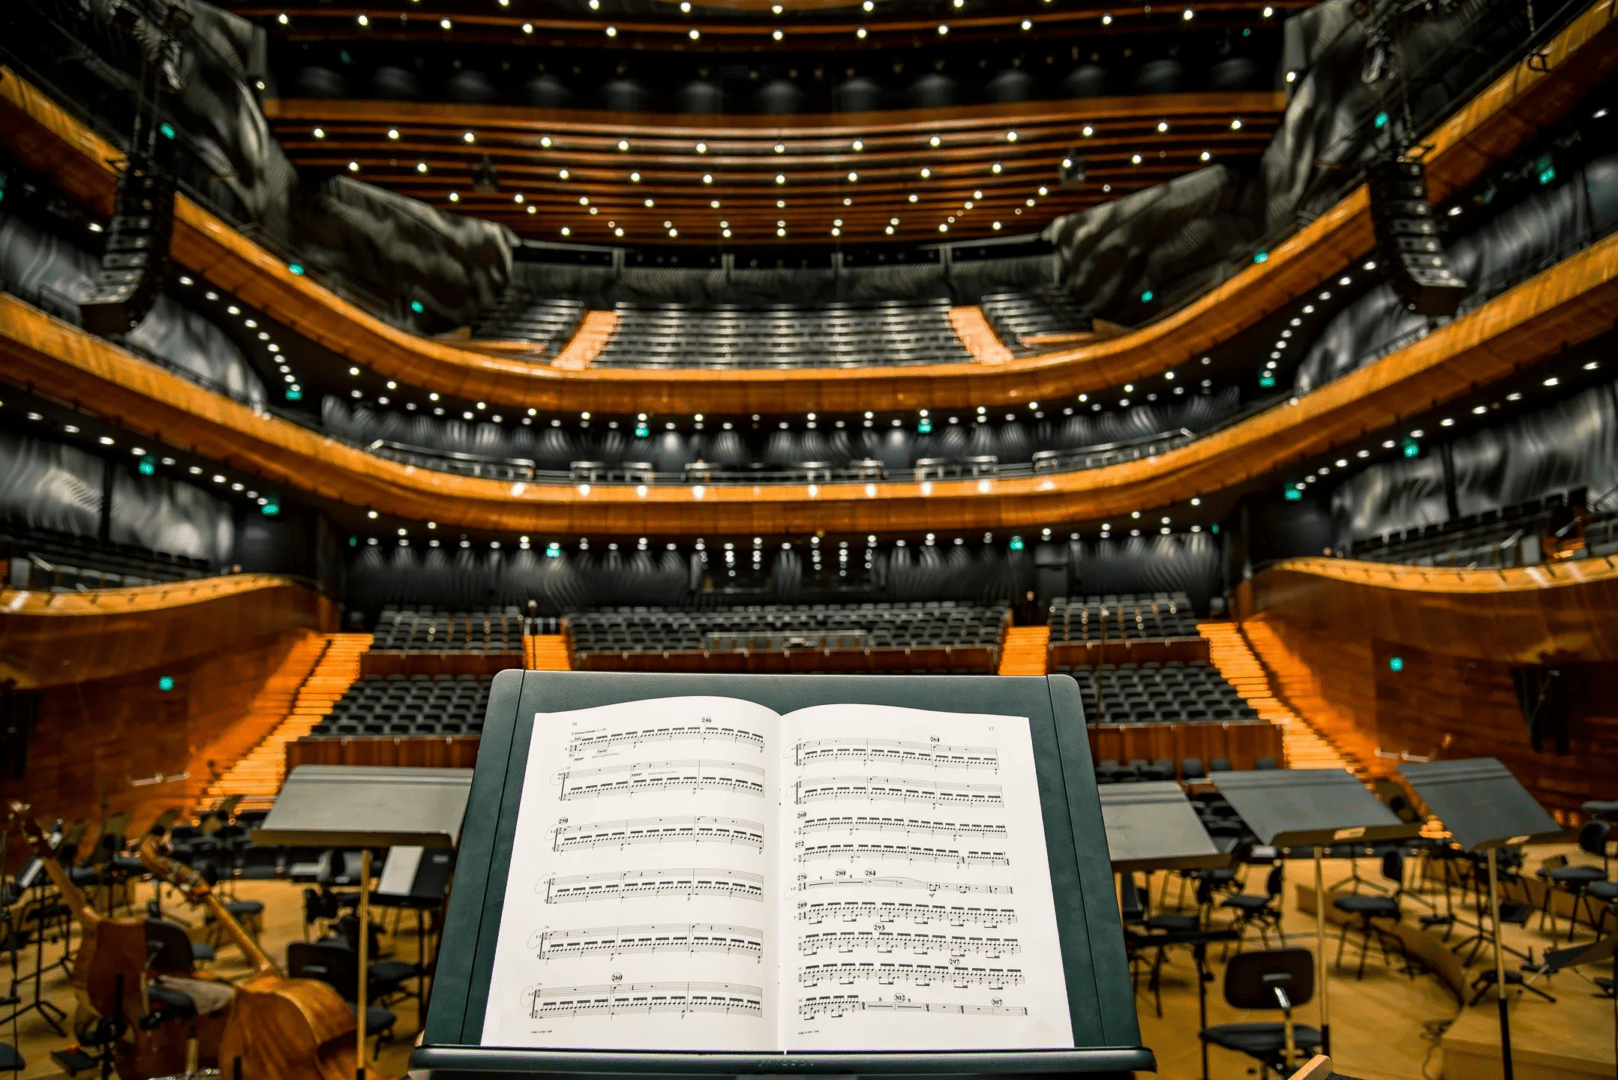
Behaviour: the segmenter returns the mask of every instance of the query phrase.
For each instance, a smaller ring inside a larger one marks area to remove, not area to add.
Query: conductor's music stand
[[[1098,787],[1111,864],[1115,873],[1132,873],[1136,871],[1208,869],[1230,865],[1232,854],[1218,850],[1177,781],[1106,785]],[[1141,937],[1144,944],[1161,946],[1182,945],[1190,947],[1196,967],[1199,1002],[1200,1028],[1207,1028],[1206,957],[1209,942],[1234,940],[1239,935],[1229,930],[1206,931],[1200,928],[1192,931],[1177,931]],[[1201,1042],[1202,1078],[1208,1077],[1208,1043]]]
[[[1505,1080],[1512,1080],[1514,1073],[1511,1053],[1509,1015],[1505,998],[1506,979],[1500,930],[1497,852],[1500,847],[1561,839],[1566,833],[1500,761],[1494,757],[1405,764],[1399,770],[1413,792],[1442,823],[1463,850],[1486,852],[1490,903],[1496,965],[1496,987]]]
[[[358,914],[357,1079],[365,1079],[369,905],[371,892],[371,848],[413,846],[429,849],[454,848],[459,842],[473,769],[303,765],[291,771],[267,819],[251,833],[252,842],[276,845],[361,848],[363,865]]]
[[[1420,824],[1403,822],[1346,769],[1286,769],[1212,773],[1208,779],[1232,806],[1261,843],[1277,847],[1313,847],[1320,1019],[1323,1052],[1330,1054],[1329,1009],[1329,984],[1325,960],[1325,893],[1322,864],[1322,848],[1335,843],[1407,839],[1419,835]]]

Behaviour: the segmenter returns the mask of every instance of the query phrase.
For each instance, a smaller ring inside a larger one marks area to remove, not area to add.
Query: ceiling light
[[[700,39],[700,31],[695,28],[691,28],[688,33],[690,39],[694,41]],[[689,8],[687,5],[686,9],[688,12]]]
[[[856,37],[863,40],[867,35],[867,29],[863,26],[856,29]],[[868,6],[866,10],[870,10]]]
[[[400,138],[400,133],[396,128],[394,129],[390,129],[387,133],[387,137],[391,140],[396,140]]]
[[[653,199],[647,198],[644,202],[645,208],[653,208],[655,204]]]
[[[526,22],[522,25],[522,29],[525,34],[533,34],[533,24],[530,22]]]
[[[786,148],[783,143],[778,142],[773,148],[775,153],[780,154],[784,153]]]
[[[447,31],[452,28],[451,20],[447,18],[442,18],[439,24],[442,29]]]
[[[1167,120],[1161,120],[1157,125],[1157,131],[1160,133],[1165,133],[1170,130],[1170,126]]]
[[[1242,126],[1242,122],[1240,118],[1236,118],[1231,120],[1230,126],[1231,130],[1241,130]]]
[[[848,182],[857,182],[858,178],[858,173],[854,171],[850,171],[847,175]]]
[[[605,35],[610,38],[615,38],[617,35],[617,30],[615,26],[610,25],[605,28]]]
[[[419,162],[416,167],[417,173],[427,173],[428,169],[427,163],[423,162]]]
[[[916,203],[919,197],[914,193],[910,193],[907,200],[911,203]]]
[[[357,24],[362,27],[368,26],[369,21],[368,16],[364,14],[357,15]]]
[[[457,192],[451,191],[448,195],[448,201],[456,204],[459,200],[459,196]]]
[[[931,175],[931,170],[927,167],[923,167],[919,174],[922,179],[928,179]]]
[[[1111,24],[1114,18],[1109,14],[1104,14],[1101,19],[1102,25],[1106,26]]]
[[[935,148],[939,147],[941,144],[941,138],[934,134],[929,140],[929,145]]]
[[[719,209],[721,205],[720,200],[712,200],[710,203],[710,207],[713,209]]]
[[[947,24],[940,24],[937,31],[940,36],[947,35],[949,31],[949,28]]]
[[[1559,379],[1556,377],[1551,377],[1544,380],[1543,385],[1547,387],[1556,387],[1559,383]]]
[[[777,174],[775,178],[775,183],[778,185],[784,185],[786,178],[783,174]]]
[[[862,151],[864,147],[862,140],[857,139],[852,142],[852,150],[856,152]]]
[[[475,141],[475,133],[468,131],[463,134],[463,142],[470,144]]]
[[[781,41],[784,37],[783,30],[777,29],[772,32],[772,38],[776,41]]]
[[[562,180],[568,180],[570,176],[569,170],[565,168],[558,170],[558,177]]]
[[[698,142],[695,147],[696,152],[700,154],[705,154],[708,148],[704,142]]]
[[[1016,130],[1006,132],[1006,141],[1014,143],[1017,141],[1018,136]]]
[[[564,225],[560,230],[560,234],[565,237],[570,236],[571,232],[570,228]]]
[[[1033,25],[1032,20],[1025,19],[1020,23],[1022,31],[1028,31],[1032,29]]]
[[[1092,125],[1087,124],[1082,129],[1082,135],[1085,137],[1092,137],[1094,133],[1094,129]]]
[[[633,183],[639,183],[641,180],[641,174],[637,171],[635,171],[630,173],[630,178]]]
[[[630,147],[627,140],[619,140],[617,144],[617,148],[620,152],[624,152],[628,151]]]
[[[1207,150],[1203,150],[1200,155],[1200,160],[1204,162],[1211,160],[1211,153]]]

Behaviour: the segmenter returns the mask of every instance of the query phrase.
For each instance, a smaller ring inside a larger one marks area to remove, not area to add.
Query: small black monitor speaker
[[[1392,286],[1411,312],[1429,316],[1453,316],[1470,287],[1453,273],[1443,249],[1437,223],[1427,199],[1424,167],[1421,162],[1386,156],[1372,163],[1367,174],[1378,261]]]
[[[131,155],[118,182],[116,207],[99,269],[90,295],[78,305],[86,330],[103,335],[127,333],[147,316],[161,291],[168,266],[175,186],[174,177],[142,156]]]

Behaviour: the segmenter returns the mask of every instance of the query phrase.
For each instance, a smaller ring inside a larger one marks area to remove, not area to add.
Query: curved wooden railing
[[[385,376],[417,387],[506,406],[561,411],[704,413],[901,410],[1049,401],[1154,375],[1192,359],[1314,288],[1323,277],[1370,250],[1373,236],[1364,186],[1271,251],[1268,258],[1158,322],[1116,338],[994,366],[963,364],[898,368],[727,372],[722,379],[704,370],[561,370],[487,355],[411,335],[377,319],[301,275],[184,196],[176,199],[172,254],[177,261],[310,339]],[[1440,201],[1507,155],[1618,66],[1613,0],[1597,0],[1546,47],[1543,63],[1519,63],[1443,124],[1426,143],[1430,197]],[[64,192],[107,213],[111,205],[115,150],[7,69],[0,69],[0,141],[31,168],[48,173]]]
[[[6,378],[116,421],[135,433],[176,444],[279,485],[411,520],[505,532],[683,537],[750,534],[797,535],[821,530],[850,533],[1013,528],[1089,520],[1173,504],[1227,488],[1356,440],[1414,413],[1449,401],[1618,326],[1618,238],[1616,233],[1393,354],[1300,397],[1178,448],[1140,460],[1082,471],[1019,478],[759,486],[545,484],[497,481],[429,471],[377,457],[225,398],[7,296],[0,296],[0,370]]]
[[[0,681],[14,679],[23,690],[119,676],[238,648],[290,631],[315,628],[322,622],[322,602],[313,589],[290,578],[266,574],[240,574],[156,585],[62,593],[6,589],[0,592]]]

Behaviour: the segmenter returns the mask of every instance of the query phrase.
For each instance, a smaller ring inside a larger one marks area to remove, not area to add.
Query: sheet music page
[[[1073,1042],[1029,725],[1026,717],[931,712],[883,706],[846,704],[803,709],[782,718],[779,744],[783,823],[780,850],[784,901],[780,908],[781,1046],[791,1050],[910,1050],[1072,1048]]]
[[[778,715],[763,706],[731,698],[690,697],[632,702],[577,711],[536,715],[520,807],[482,1037],[483,1046],[672,1050],[768,1050],[776,1048],[777,957],[773,939],[781,890],[775,884]]]

